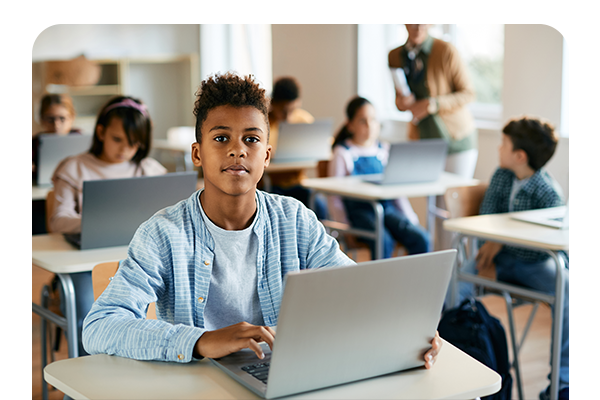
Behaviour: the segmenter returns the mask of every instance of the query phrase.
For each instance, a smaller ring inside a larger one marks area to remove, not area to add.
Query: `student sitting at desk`
[[[367,99],[360,97],[355,97],[348,104],[346,109],[347,121],[335,138],[333,145],[333,157],[329,165],[328,175],[333,176],[340,176],[382,173],[389,154],[389,144],[378,141],[380,126],[373,106]],[[381,201],[384,211],[384,258],[391,258],[396,241],[402,244],[407,250],[409,254],[423,253],[429,251],[431,246],[429,236],[426,230],[419,225],[418,218],[414,212],[410,203],[406,197],[395,200]],[[341,222],[348,220],[353,227],[370,230],[375,230],[375,214],[372,206],[368,202],[346,199],[342,200],[336,197],[332,199],[332,211],[335,219]],[[374,241],[370,239],[361,239],[370,245],[373,260],[375,258]]]
[[[276,80],[273,88],[268,116],[270,128],[270,134],[269,143],[272,147],[273,155],[277,150],[279,130],[279,124],[283,122],[295,124],[304,123],[313,123],[315,120],[313,116],[305,110],[301,108],[301,87],[298,81],[292,77],[283,77]],[[308,207],[310,194],[309,190],[301,186],[300,181],[306,177],[306,173],[304,169],[291,171],[273,172],[269,173],[269,178],[271,182],[271,187],[270,192],[293,197],[301,201],[304,205]],[[318,195],[315,199],[315,212],[320,219],[327,218],[327,207],[325,201]]]
[[[256,187],[270,161],[268,102],[264,92],[252,78],[226,74],[210,77],[202,82],[195,105],[197,142],[192,147],[193,163],[204,170],[204,189],[195,192],[191,197],[161,211],[140,226],[130,244],[127,258],[122,261],[114,278],[93,306],[84,323],[83,340],[85,348],[91,353],[104,353],[143,360],[186,362],[203,357],[218,358],[245,348],[253,350],[261,359],[264,355],[258,343],[264,341],[272,348],[275,332],[271,327],[276,325],[286,272],[304,269],[354,264],[340,249],[338,244],[326,231],[313,212],[296,199],[259,191]],[[441,343],[437,334],[425,356],[427,368],[432,365]],[[148,305],[155,301],[157,320],[145,320]]]
[[[50,232],[76,233],[81,231],[81,212],[83,192],[83,181],[90,180],[125,178],[148,175],[162,175],[168,171],[155,160],[148,157],[150,151],[152,124],[147,108],[139,100],[129,97],[119,96],[109,101],[100,111],[96,124],[92,145],[89,152],[66,158],[57,167],[52,177],[55,197],[55,206],[50,219]],[[91,271],[72,275],[77,294],[77,316],[80,327],[94,300],[92,290]],[[79,354],[85,354],[82,347]],[[52,286],[56,287],[54,281]]]
[[[81,133],[79,129],[74,129],[72,126],[76,115],[72,100],[67,94],[47,94],[42,97],[40,104],[40,110],[39,114],[40,120],[43,130],[40,134],[54,134],[58,135],[79,134]],[[33,181],[37,181],[37,167],[39,155],[39,138],[37,134],[32,138],[32,165]]]
[[[500,166],[493,175],[480,208],[480,214],[491,214],[553,207],[564,205],[562,190],[552,176],[543,168],[555,152],[558,140],[553,126],[536,118],[525,117],[512,120],[503,128],[502,143],[499,149]],[[556,265],[547,253],[504,245],[487,240],[480,248],[475,260],[471,260],[463,267],[465,271],[483,270],[495,265],[498,280],[521,285],[542,292],[555,295]],[[565,288],[562,339],[561,347],[559,399],[568,399],[569,373],[569,282],[567,269],[565,280]],[[460,282],[459,300],[472,293],[472,284]],[[541,400],[549,397],[549,388],[540,394]]]

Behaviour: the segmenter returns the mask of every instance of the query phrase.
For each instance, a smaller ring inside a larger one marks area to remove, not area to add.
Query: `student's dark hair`
[[[226,73],[221,75],[218,74],[211,76],[202,82],[196,94],[196,99],[193,112],[196,117],[196,123],[195,127],[196,135],[196,142],[201,143],[202,135],[201,128],[203,123],[206,119],[210,110],[220,106],[227,105],[235,107],[254,107],[263,114],[267,128],[267,134],[269,134],[268,112],[269,108],[269,100],[266,96],[266,91],[260,87],[252,75],[243,77],[233,73]]]
[[[99,140],[97,132],[99,126],[106,128],[111,122],[113,118],[120,118],[122,122],[124,131],[131,146],[139,144],[138,150],[132,159],[137,165],[150,154],[152,135],[152,122],[146,107],[139,99],[127,96],[119,96],[112,99],[105,104],[99,112],[94,130],[92,145],[89,152],[98,157],[102,154],[103,148],[103,142]]]
[[[557,147],[558,139],[554,126],[550,123],[534,117],[523,117],[518,119],[514,119],[508,122],[501,131],[509,137],[513,145],[513,150],[522,150],[526,153],[528,160],[528,164],[535,172],[543,167],[550,159],[553,155]]]
[[[47,94],[42,97],[40,104],[40,111],[39,115],[42,119],[52,105],[59,105],[65,107],[71,116],[74,117],[76,115],[72,100],[70,96],[66,94]]]
[[[293,101],[299,98],[301,93],[301,87],[299,83],[295,78],[291,77],[281,77],[274,82],[273,91],[272,90],[271,101],[274,102],[289,101]]]
[[[348,121],[352,120],[360,108],[367,104],[371,104],[371,102],[366,99],[362,97],[356,96],[350,100],[346,108],[346,116]],[[336,135],[333,143],[332,148],[339,144],[343,143],[347,139],[351,138],[352,134],[347,128],[347,122],[340,130]]]

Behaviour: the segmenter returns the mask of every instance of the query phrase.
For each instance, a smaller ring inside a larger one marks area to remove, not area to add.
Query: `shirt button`
[[[205,259],[204,264],[208,266],[209,264],[210,266],[210,261],[206,260]]]
[[[199,297],[198,300],[201,304],[202,303],[204,302],[204,298],[203,297]]]
[[[183,360],[185,358],[183,354],[178,354],[178,358],[179,360]]]

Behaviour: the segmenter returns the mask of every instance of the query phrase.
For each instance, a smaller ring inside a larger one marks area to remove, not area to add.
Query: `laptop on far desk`
[[[290,395],[423,366],[425,353],[429,348],[437,328],[456,255],[456,249],[367,262],[345,267],[307,270],[288,273],[285,278],[285,287],[281,304],[273,352],[263,343],[264,359],[258,359],[253,351],[246,349],[212,361],[229,375],[261,397],[270,398]]]
[[[149,176],[119,179],[84,181],[81,226],[81,234],[64,234],[67,241],[82,250],[128,245],[139,225],[148,219],[156,212],[189,197],[196,190],[197,176],[197,171],[191,171],[155,176]]]
[[[515,220],[536,224],[552,228],[561,229],[569,229],[569,208],[567,203],[567,206],[556,207],[518,212],[511,214],[511,218]]]
[[[279,163],[305,161],[312,161],[329,160],[331,157],[331,146],[333,142],[333,119],[321,119],[309,124],[305,123],[292,124],[283,122],[279,124],[279,130],[276,150],[271,161],[274,163]]]
[[[42,186],[51,185],[51,178],[58,164],[67,157],[83,153],[90,149],[92,142],[92,135],[77,134],[73,134],[62,136],[54,134],[39,134],[39,141],[37,175],[37,185]]]
[[[422,139],[417,141],[402,142],[391,144],[387,165],[385,166],[383,174],[362,175],[361,179],[366,182],[383,185],[433,182],[438,180],[441,174],[444,169],[447,155],[447,143],[441,139]]]

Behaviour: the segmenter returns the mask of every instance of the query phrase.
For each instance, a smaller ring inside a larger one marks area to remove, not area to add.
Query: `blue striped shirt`
[[[214,242],[202,219],[197,191],[189,198],[160,211],[139,227],[129,246],[127,258],[122,261],[114,278],[92,307],[84,322],[83,331],[83,345],[90,354],[103,353],[137,359],[188,362],[192,359],[194,345],[204,332],[204,310],[206,302],[210,300],[209,287],[214,256]],[[295,199],[257,191],[258,210],[253,228],[259,239],[257,259],[257,290],[265,325],[276,326],[283,291],[284,277],[288,272],[304,269],[349,265],[355,263],[339,249],[339,245],[325,230],[312,211]],[[156,301],[157,320],[145,320],[147,306]]]

